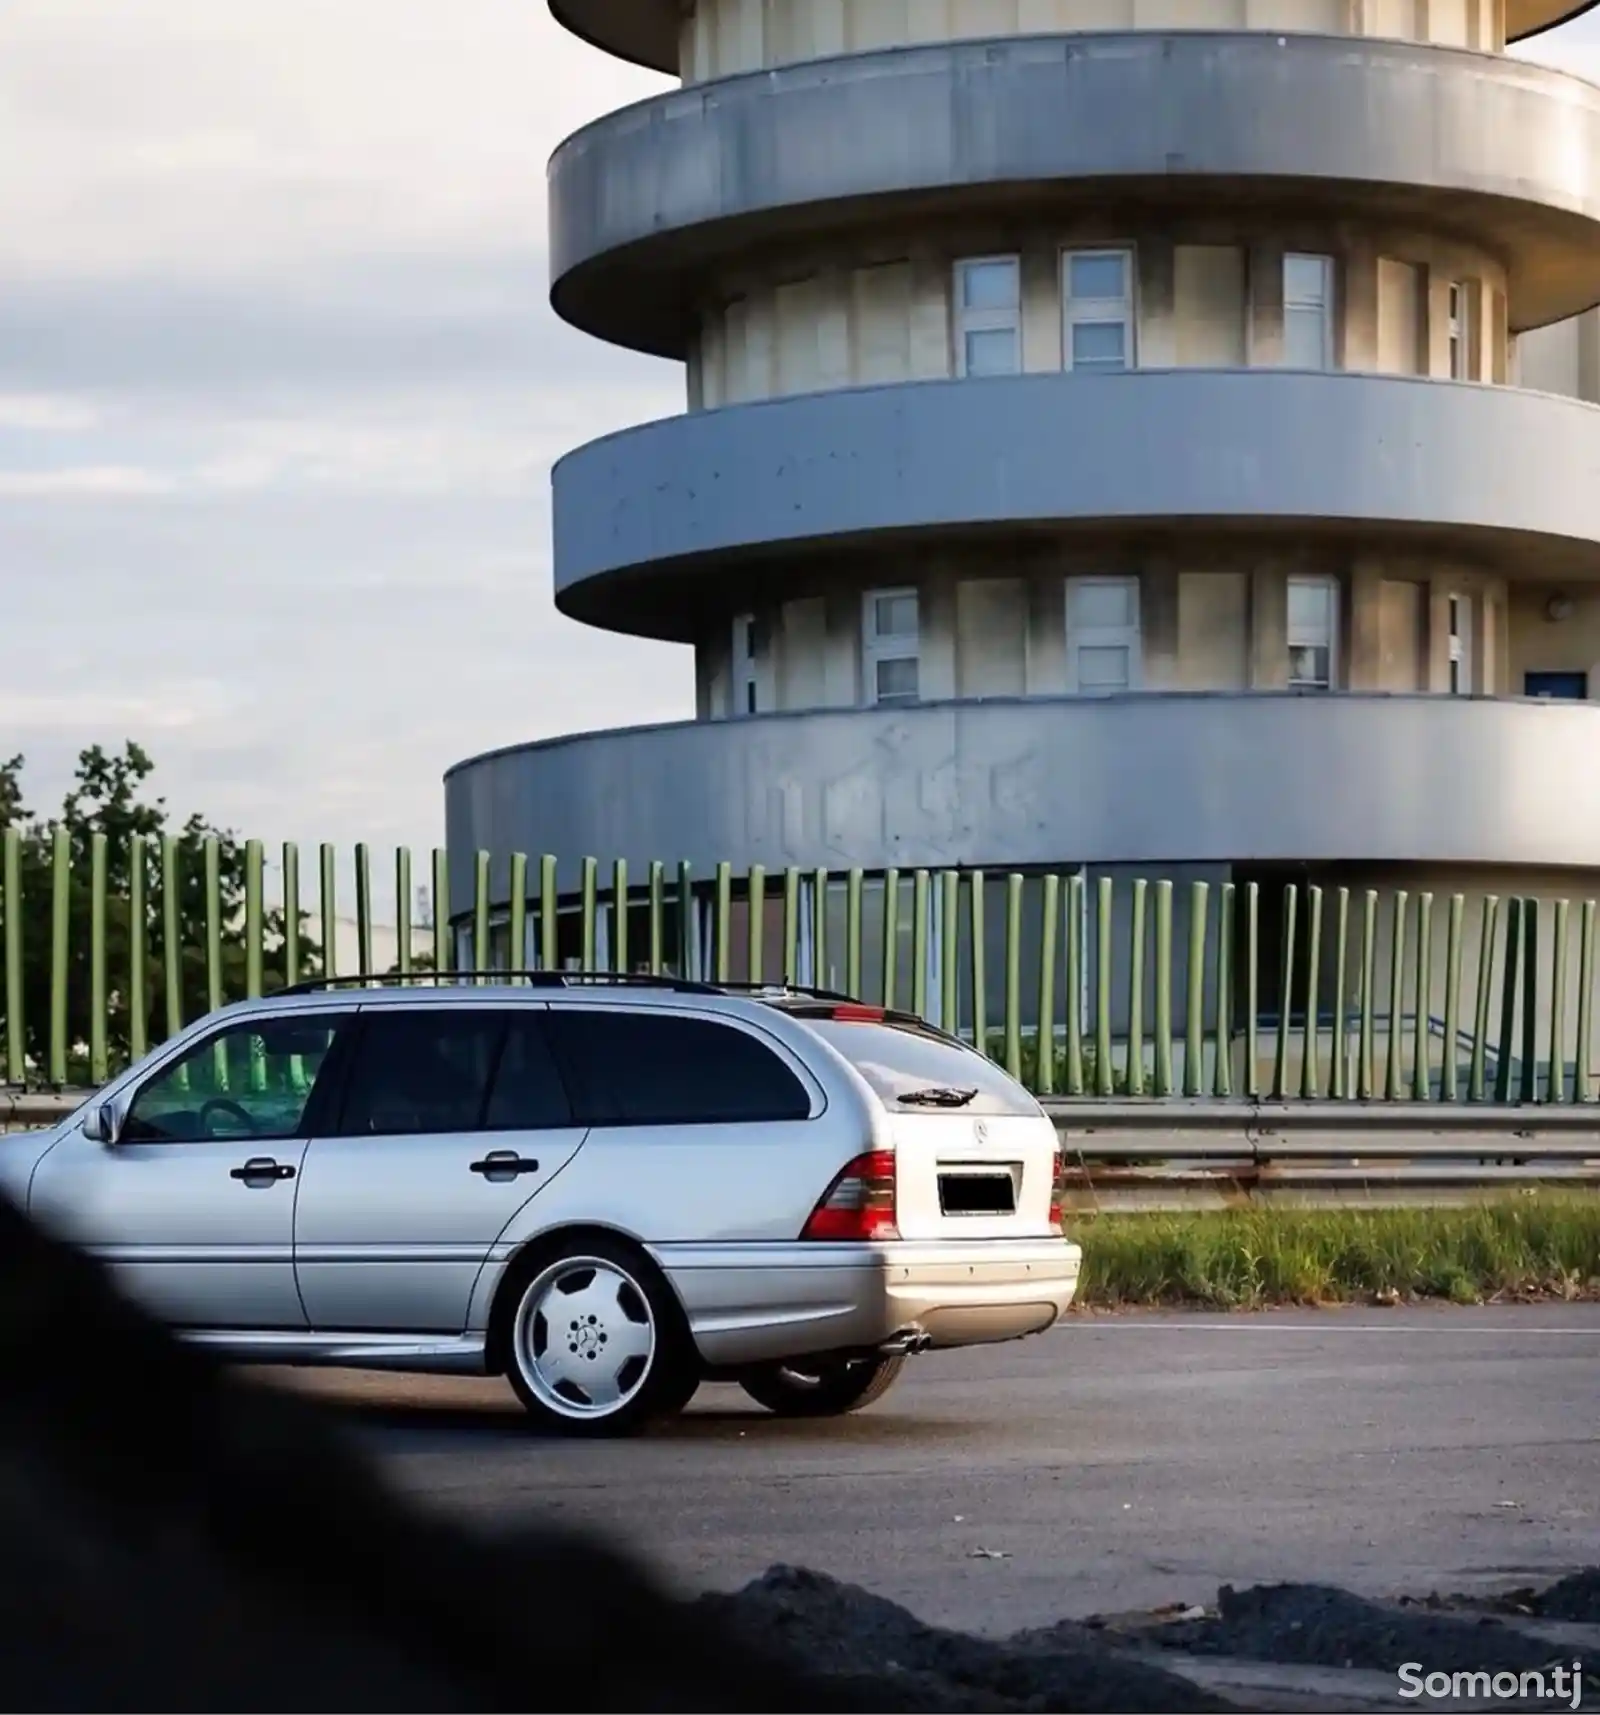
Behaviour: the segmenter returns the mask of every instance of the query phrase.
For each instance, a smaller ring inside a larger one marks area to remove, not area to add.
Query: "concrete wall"
[[[989,223],[945,223],[936,242],[893,233],[831,245],[801,244],[727,274],[704,309],[688,358],[688,398],[692,409],[854,386],[949,378],[956,373],[955,265],[961,257],[1014,256],[1019,259],[1021,368],[1032,373],[1060,369],[1063,363],[1062,251],[1076,248],[1127,247],[1135,251],[1135,363],[1156,367],[1224,367],[1283,362],[1282,273],[1285,250],[1331,255],[1336,265],[1332,310],[1333,360],[1340,367],[1408,375],[1451,376],[1450,284],[1462,286],[1468,306],[1464,380],[1503,381],[1507,378],[1507,297],[1505,269],[1486,250],[1417,229],[1359,228],[1312,219],[1277,220],[1268,231],[1251,229],[1241,217],[1183,220],[1157,231],[1100,217],[1064,221],[1045,232]]]
[[[1198,29],[1250,29],[1377,36],[1494,51],[1505,44],[1504,0],[695,0],[684,19],[680,44],[680,74],[690,83],[811,59],[923,43],[1039,32]]]

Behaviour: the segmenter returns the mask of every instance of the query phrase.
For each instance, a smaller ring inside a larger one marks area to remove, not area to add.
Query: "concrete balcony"
[[[1161,221],[1205,207],[1214,218],[1328,218],[1462,233],[1506,261],[1512,332],[1573,316],[1600,298],[1600,90],[1576,77],[1514,59],[1391,41],[1261,32],[1150,32],[1008,38],[901,49],[796,65],[670,93],[610,114],[567,139],[549,163],[552,304],[565,319],[597,337],[664,356],[684,357],[704,284],[763,244],[876,232],[895,219],[999,218],[1047,225],[1105,205]]]
[[[675,863],[821,867],[1233,864],[1291,862],[1592,868],[1600,851],[1600,704],[1413,696],[1256,694],[1007,700],[813,712],[592,733],[515,747],[461,763],[446,776],[448,843],[452,852],[557,852],[569,887],[581,856]],[[470,907],[470,864],[453,866],[454,913]]]
[[[1049,374],[820,393],[675,417],[609,436],[567,455],[553,472],[556,605],[571,617],[611,629],[681,641],[693,640],[702,590],[719,583],[726,613],[755,589],[772,600],[780,572],[844,547],[896,542],[914,555],[921,534],[995,541],[1037,526],[1115,540],[1201,530],[1275,537],[1277,548],[1340,535],[1552,579],[1600,578],[1600,408],[1567,398],[1503,388],[1345,372],[1186,369],[1099,375]]]
[[[574,34],[615,57],[673,75],[678,69],[682,0],[549,0],[549,8],[555,19]],[[1507,0],[1506,25],[1508,39],[1514,42],[1547,30],[1589,9],[1595,0]]]

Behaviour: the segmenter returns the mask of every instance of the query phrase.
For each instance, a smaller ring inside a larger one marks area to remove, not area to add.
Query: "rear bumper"
[[[720,1367],[898,1344],[946,1348],[1009,1340],[1044,1331],[1061,1317],[1075,1298],[1081,1264],[1081,1248],[1062,1237],[1024,1240],[898,1243],[877,1245],[660,1245],[653,1252],[685,1306],[695,1343],[707,1364]]]

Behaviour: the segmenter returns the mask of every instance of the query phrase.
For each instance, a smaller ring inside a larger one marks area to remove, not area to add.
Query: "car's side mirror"
[[[86,1139],[109,1146],[115,1145],[120,1139],[129,1104],[126,1097],[111,1097],[96,1103],[86,1112],[82,1126],[82,1132]]]

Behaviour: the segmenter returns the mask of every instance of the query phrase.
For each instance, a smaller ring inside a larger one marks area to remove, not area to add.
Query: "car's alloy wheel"
[[[618,1246],[591,1239],[569,1253],[552,1258],[530,1278],[517,1301],[511,1328],[509,1374],[518,1395],[536,1422],[565,1434],[616,1435],[634,1430],[651,1418],[682,1408],[692,1390],[692,1376],[669,1290],[645,1263]]]
[[[747,1395],[768,1410],[785,1417],[820,1417],[841,1415],[860,1410],[882,1397],[897,1379],[906,1361],[904,1355],[882,1355],[874,1357],[802,1360],[762,1366],[742,1373],[740,1383]]]

